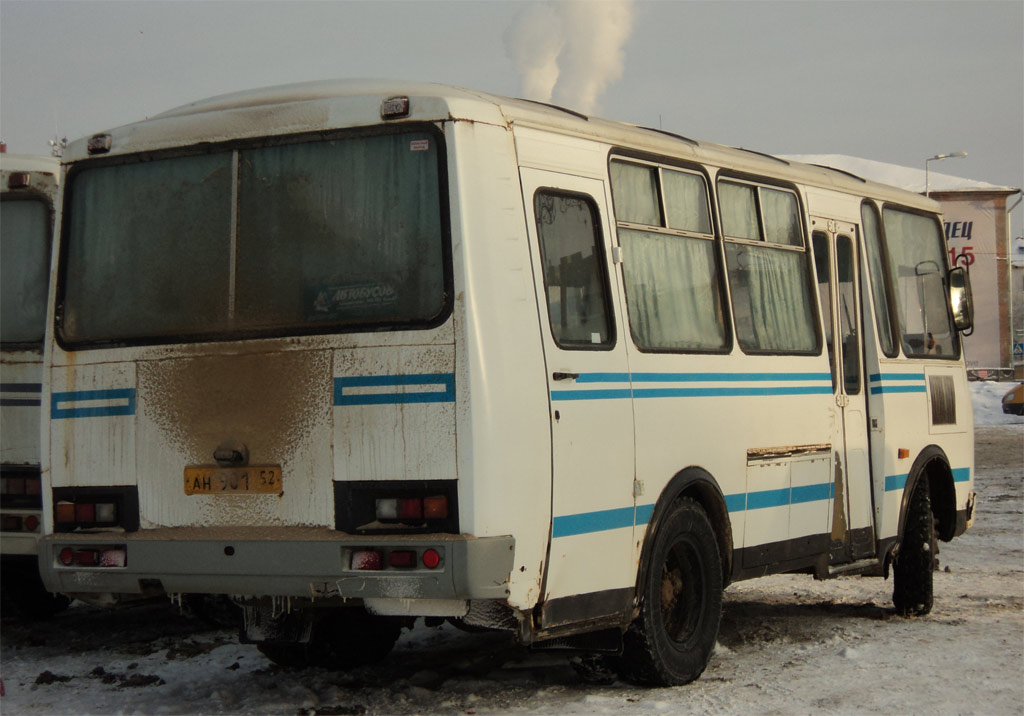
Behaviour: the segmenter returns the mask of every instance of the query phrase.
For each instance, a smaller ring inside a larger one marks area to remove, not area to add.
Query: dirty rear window
[[[49,269],[51,220],[50,206],[42,200],[5,200],[0,211],[0,298],[0,341],[5,344],[41,344],[43,339]]]
[[[179,339],[208,340],[246,335],[283,334],[408,327],[436,323],[446,311],[445,233],[440,165],[440,134],[427,130],[397,134],[354,137],[257,147],[85,169],[72,176],[69,194],[60,335],[69,344],[150,342]]]

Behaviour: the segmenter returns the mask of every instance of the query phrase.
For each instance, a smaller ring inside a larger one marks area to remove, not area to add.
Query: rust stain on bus
[[[330,353],[324,351],[296,351],[251,355],[224,355],[142,362],[138,365],[138,407],[158,427],[168,442],[182,454],[183,463],[207,464],[213,462],[213,451],[227,438],[239,440],[249,446],[251,462],[278,464],[304,442],[317,424],[330,419],[332,386]]]

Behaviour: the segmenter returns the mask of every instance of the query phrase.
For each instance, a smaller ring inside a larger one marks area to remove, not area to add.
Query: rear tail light
[[[376,516],[378,520],[418,521],[427,520],[442,520],[448,518],[448,500],[446,496],[432,496],[430,497],[391,498],[376,500]]]
[[[117,504],[113,502],[103,502],[81,501],[74,502],[66,501],[60,501],[55,506],[54,516],[57,528],[61,531],[69,531],[76,528],[105,527],[118,526],[118,513]]]
[[[37,472],[30,470],[13,470],[9,471],[5,470],[0,478],[0,504],[9,509],[37,509],[41,507],[41,481]]]
[[[63,566],[99,567],[104,568],[126,566],[127,560],[126,548],[122,546],[103,548],[80,548],[64,547],[58,554],[58,560]]]
[[[65,502],[61,502],[56,505],[55,512],[55,519],[57,523],[75,523],[75,506],[73,503]]]
[[[383,553],[378,550],[360,550],[352,553],[350,564],[351,569],[356,570],[381,570],[383,567]]]
[[[40,526],[40,522],[38,517],[34,515],[6,514],[2,516],[2,532],[36,532]]]
[[[415,569],[421,565],[429,569],[436,569],[442,563],[442,553],[437,549],[428,547],[424,549],[401,549],[387,550],[383,548],[362,548],[348,552],[348,569],[362,571],[378,571],[392,569]]]
[[[2,478],[2,494],[7,495],[25,495],[27,490],[26,479],[20,477]]]
[[[416,552],[411,550],[398,550],[389,552],[389,562],[390,566],[398,568],[411,568],[416,566]]]
[[[448,516],[448,501],[446,496],[435,496],[433,497],[425,497],[423,503],[424,517],[428,519],[446,519]]]

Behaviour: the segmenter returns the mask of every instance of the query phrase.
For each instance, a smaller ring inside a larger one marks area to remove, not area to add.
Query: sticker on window
[[[429,148],[429,139],[410,140],[410,151],[427,151]]]
[[[354,315],[361,315],[390,307],[398,302],[398,289],[387,281],[366,281],[336,285],[325,285],[315,288],[308,294],[307,303],[311,310],[307,310],[307,318],[314,320],[339,320]]]

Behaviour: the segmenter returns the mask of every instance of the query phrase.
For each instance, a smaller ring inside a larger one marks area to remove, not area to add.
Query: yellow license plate
[[[184,471],[184,490],[186,495],[235,494],[275,494],[279,495],[283,493],[283,478],[280,466],[257,466],[235,467],[200,466],[198,467],[186,467]]]

